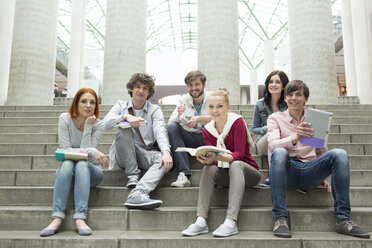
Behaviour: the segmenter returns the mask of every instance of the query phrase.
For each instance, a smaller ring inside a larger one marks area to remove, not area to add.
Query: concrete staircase
[[[70,194],[69,204],[61,233],[48,238],[40,238],[39,233],[50,221],[53,194],[54,174],[59,164],[52,155],[57,147],[57,126],[59,114],[67,110],[67,106],[0,106],[0,247],[134,247],[140,248],[145,247],[258,247],[262,248],[278,246],[287,247],[372,247],[372,240],[366,240],[340,235],[334,232],[333,197],[322,189],[315,189],[304,195],[295,191],[288,192],[288,203],[290,218],[290,225],[293,232],[293,239],[280,239],[273,236],[271,231],[273,224],[270,193],[268,189],[256,188],[246,190],[238,222],[239,234],[228,238],[213,238],[211,233],[191,238],[183,236],[179,233],[195,220],[199,180],[202,166],[192,159],[192,187],[182,189],[170,188],[170,183],[176,179],[177,173],[172,171],[164,177],[158,189],[153,192],[151,196],[163,200],[164,205],[157,210],[151,211],[127,210],[123,205],[129,191],[125,186],[126,178],[121,170],[104,171],[104,179],[101,185],[91,190],[88,218],[88,223],[94,231],[93,236],[83,237],[74,232],[73,210],[73,199]],[[334,112],[329,140],[329,148],[344,148],[349,152],[351,165],[351,186],[350,193],[352,209],[352,219],[366,229],[372,230],[372,105],[323,105],[314,107]],[[209,219],[210,230],[214,230],[224,221],[227,202],[227,188],[216,188]],[[234,112],[242,114],[250,126],[252,122],[253,106],[249,105],[231,106]],[[116,131],[106,131],[98,148],[107,154]],[[253,150],[254,157],[261,167],[262,179],[267,178],[267,158],[260,156]],[[167,121],[174,107],[165,105],[162,108]],[[101,106],[101,119],[112,106]]]

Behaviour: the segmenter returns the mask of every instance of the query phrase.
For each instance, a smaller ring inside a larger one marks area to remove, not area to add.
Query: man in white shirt
[[[170,185],[173,187],[183,187],[192,186],[188,178],[191,176],[189,166],[188,153],[178,152],[174,151],[179,147],[186,147],[195,148],[204,145],[202,134],[202,127],[211,120],[208,113],[208,102],[209,92],[205,91],[206,81],[205,75],[200,70],[196,70],[188,73],[185,78],[185,83],[189,93],[181,96],[177,104],[176,108],[173,112],[169,120],[168,127],[168,135],[171,146],[171,151],[173,155],[175,167],[179,174],[177,180]]]

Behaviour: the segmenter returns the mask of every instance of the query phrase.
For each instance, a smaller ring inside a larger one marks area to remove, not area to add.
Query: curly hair
[[[132,92],[131,92],[135,86],[138,82],[143,84],[149,88],[149,94],[147,97],[147,99],[151,98],[154,95],[155,91],[155,79],[154,77],[149,75],[146,73],[135,73],[131,78],[129,82],[126,84],[127,90],[128,88],[128,93],[132,98]]]

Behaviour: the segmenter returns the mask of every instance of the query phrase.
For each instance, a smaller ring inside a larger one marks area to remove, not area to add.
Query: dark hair
[[[81,88],[75,95],[75,96],[71,105],[67,113],[72,117],[76,118],[77,117],[79,116],[78,107],[79,102],[82,95],[86,93],[89,93],[93,95],[95,99],[96,103],[94,114],[98,120],[99,116],[99,102],[98,97],[96,93],[93,89],[89,88]]]
[[[195,70],[190,72],[189,72],[186,76],[184,80],[186,84],[193,81],[198,78],[200,78],[201,81],[204,85],[206,81],[206,77],[201,71],[197,70]]]
[[[272,76],[277,75],[278,75],[283,85],[283,89],[285,88],[289,81],[289,80],[286,74],[282,71],[275,70],[268,75],[265,81],[264,101],[269,107],[271,104],[271,94],[269,91],[268,86],[270,82]],[[281,94],[280,98],[278,102],[278,108],[281,104],[285,103],[284,100],[284,89]]]
[[[146,73],[136,73],[131,77],[130,81],[126,84],[126,86],[128,90],[128,94],[132,97],[132,92],[131,92],[135,86],[138,82],[143,84],[148,87],[149,87],[149,94],[147,97],[147,99],[151,98],[154,95],[155,91],[155,79],[154,77],[149,75]]]
[[[303,90],[304,95],[305,99],[308,99],[309,95],[309,89],[308,87],[303,81],[299,80],[292,80],[292,81],[288,83],[284,90],[285,97],[286,96],[289,94],[298,90]]]

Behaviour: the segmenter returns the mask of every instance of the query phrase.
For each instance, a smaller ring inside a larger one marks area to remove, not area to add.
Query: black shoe
[[[335,225],[337,234],[338,233],[348,235],[361,238],[366,238],[366,239],[370,238],[370,234],[352,221],[347,219],[342,220],[336,221],[336,225]]]
[[[287,218],[284,216],[277,218],[274,225],[273,232],[274,236],[280,237],[283,238],[290,238],[292,237],[291,232],[288,226]]]

